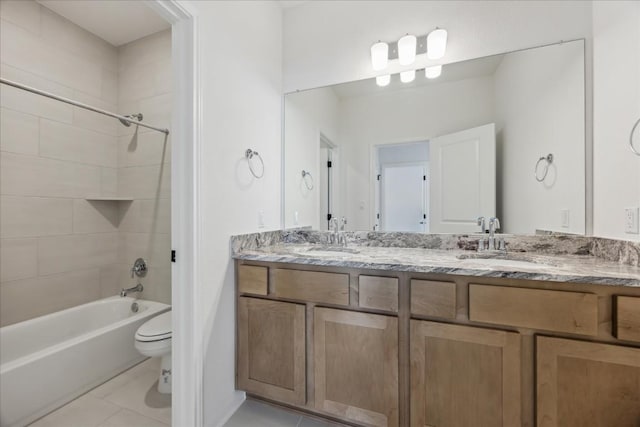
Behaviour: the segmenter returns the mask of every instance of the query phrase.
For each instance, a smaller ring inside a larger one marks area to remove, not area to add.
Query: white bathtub
[[[115,296],[0,328],[0,427],[23,426],[66,403],[144,359],[134,347],[134,335],[138,327],[152,317],[170,309],[170,305],[149,301]],[[136,314],[130,310],[134,300],[140,307]]]

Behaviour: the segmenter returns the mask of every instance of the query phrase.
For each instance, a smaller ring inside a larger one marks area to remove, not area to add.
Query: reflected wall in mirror
[[[378,87],[373,78],[285,95],[284,158],[284,205],[285,227],[310,226],[315,229],[327,230],[330,217],[347,218],[347,230],[364,230],[461,233],[478,232],[477,217],[500,217],[503,233],[529,234],[539,230],[585,234],[585,113],[584,40],[563,43],[444,65],[440,77],[428,80],[421,69],[413,83],[403,84],[395,74],[389,87]],[[315,181],[312,190],[304,181],[301,170],[308,171]]]

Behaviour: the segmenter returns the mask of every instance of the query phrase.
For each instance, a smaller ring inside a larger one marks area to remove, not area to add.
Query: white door
[[[478,232],[477,219],[480,215],[488,218],[496,215],[496,159],[495,126],[494,123],[438,137],[430,140],[430,223],[430,232],[439,233],[461,233]]]
[[[425,232],[426,217],[425,177],[426,171],[425,165],[407,164],[397,164],[393,165],[382,165],[381,182],[381,208],[380,217],[381,231]]]

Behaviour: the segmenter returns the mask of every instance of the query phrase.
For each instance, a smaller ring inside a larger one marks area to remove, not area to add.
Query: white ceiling
[[[39,3],[115,46],[119,46],[168,28],[171,26],[141,0],[96,0],[88,1],[66,0],[38,0]]]

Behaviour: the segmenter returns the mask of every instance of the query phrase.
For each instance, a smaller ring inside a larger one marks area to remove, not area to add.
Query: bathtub
[[[170,305],[127,297],[114,296],[0,328],[0,427],[12,427],[23,426],[61,406],[144,359],[134,347],[134,335],[138,327],[152,317],[170,309]],[[134,301],[138,303],[140,310],[136,313],[132,312],[131,307]]]

